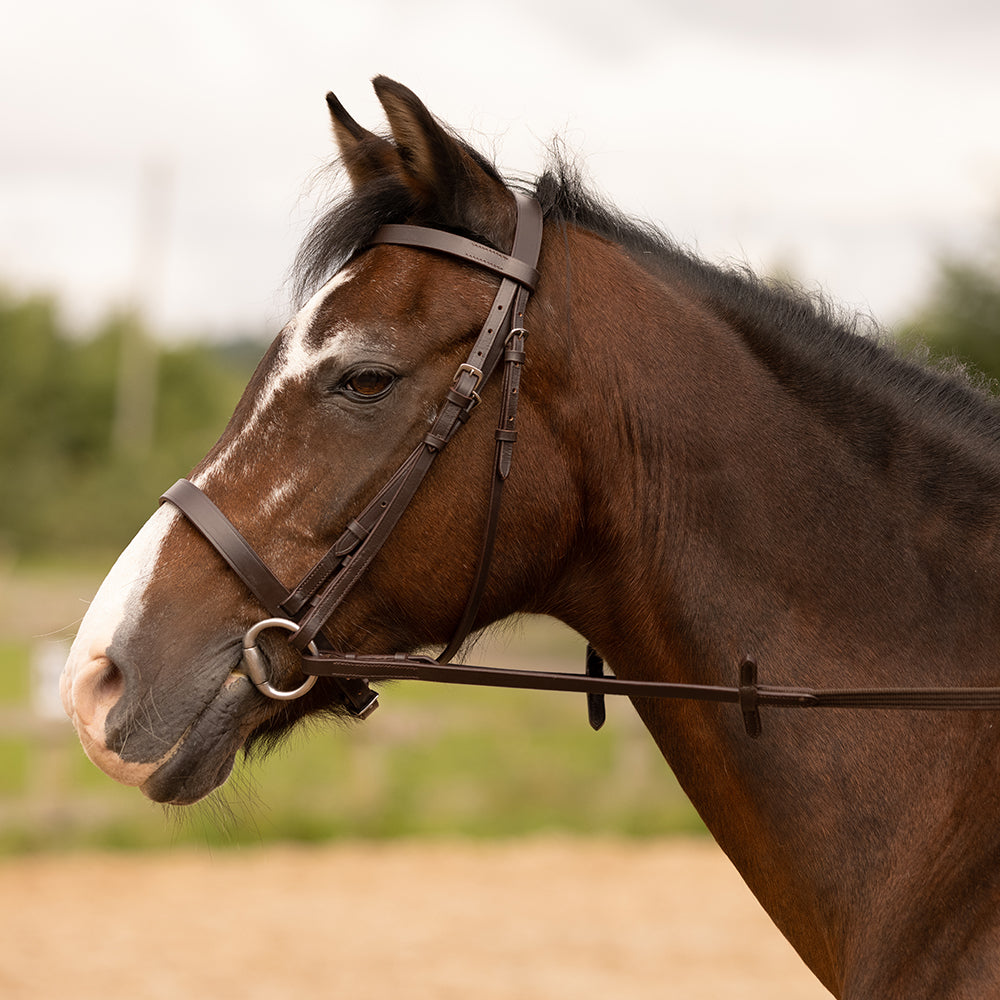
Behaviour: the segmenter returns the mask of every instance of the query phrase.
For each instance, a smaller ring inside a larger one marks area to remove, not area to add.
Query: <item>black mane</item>
[[[932,366],[925,355],[903,351],[867,317],[838,312],[822,296],[806,293],[793,285],[760,278],[744,267],[710,264],[680,246],[656,226],[627,216],[592,193],[565,155],[554,153],[545,172],[532,184],[512,184],[537,196],[547,221],[578,226],[621,246],[640,266],[667,281],[678,282],[738,331],[751,351],[787,391],[843,429],[871,460],[884,465],[899,428],[916,425],[933,429],[942,460],[976,442],[986,448],[987,465],[994,466],[1000,455],[1000,408],[958,365]],[[455,220],[416,219],[417,207],[403,184],[389,178],[335,204],[313,226],[297,254],[293,275],[300,299],[346,263],[384,224],[407,221],[462,228]],[[464,150],[498,180],[500,172],[464,142]]]
[[[952,359],[931,365],[927,350],[904,349],[866,317],[839,312],[822,296],[805,292],[791,284],[762,279],[744,267],[711,265],[682,248],[653,226],[630,218],[590,194],[576,173],[559,160],[538,182],[538,195],[548,218],[562,219],[621,245],[637,263],[666,280],[678,281],[739,332],[745,344],[784,389],[836,429],[865,460],[882,469],[893,468],[917,481],[927,503],[949,506],[954,516],[968,524],[989,515],[1000,494],[1000,405],[985,384]]]

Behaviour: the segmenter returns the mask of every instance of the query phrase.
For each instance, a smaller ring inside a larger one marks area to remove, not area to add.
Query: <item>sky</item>
[[[713,262],[734,260],[764,271],[785,270],[833,299],[891,324],[913,311],[926,293],[942,253],[979,253],[1000,213],[1000,5],[994,0],[756,0],[508,1],[501,5],[452,0],[324,0],[180,0],[158,5],[125,0],[5,0],[0,43],[0,288],[56,293],[69,326],[86,331],[114,308],[139,299],[153,328],[163,339],[276,333],[291,311],[287,273],[300,238],[331,188],[323,167],[333,153],[324,95],[333,89],[359,122],[376,130],[384,121],[368,81],[382,72],[410,86],[432,111],[515,175],[537,174],[556,135],[576,156],[595,187],[627,212],[654,222]]]

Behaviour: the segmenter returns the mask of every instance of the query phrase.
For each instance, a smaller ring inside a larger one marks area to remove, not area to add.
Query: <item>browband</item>
[[[518,259],[516,246],[513,255],[508,255],[461,236],[443,231],[414,225],[391,224],[383,226],[377,231],[371,242],[410,246],[437,251],[462,259],[500,275],[511,279],[531,291],[535,289],[539,276],[537,269],[525,260]]]

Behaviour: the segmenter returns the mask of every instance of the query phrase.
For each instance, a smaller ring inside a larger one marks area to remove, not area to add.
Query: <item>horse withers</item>
[[[987,686],[997,681],[1000,415],[994,402],[961,379],[913,362],[816,302],[746,274],[706,264],[590,196],[561,162],[517,195],[490,164],[438,123],[407,88],[381,77],[374,84],[391,128],[387,138],[365,131],[330,97],[334,131],[352,191],[317,222],[297,260],[304,305],[270,347],[222,436],[182,490],[218,531],[238,533],[238,551],[207,538],[183,496],[160,507],[115,564],[84,619],[62,679],[63,700],[94,763],[159,802],[192,803],[225,781],[241,748],[275,738],[310,713],[365,714],[364,680],[305,679],[300,647],[355,656],[409,654],[520,612],[552,615],[579,631],[623,680],[730,685],[741,664],[755,663],[769,683],[820,687]],[[757,739],[732,706],[637,696],[634,705],[709,828],[779,927],[824,984],[838,997],[975,998],[1000,993],[999,734],[992,712],[771,712]],[[523,199],[538,203],[543,224],[534,265],[524,245]],[[386,228],[440,232],[447,247],[385,240]],[[281,624],[253,636],[253,670],[244,656],[247,632],[276,612]],[[509,396],[517,397],[516,433],[502,422]],[[485,368],[470,361],[476,344],[488,344]],[[493,500],[499,467],[505,487],[502,507]],[[497,463],[516,436],[515,460]]]

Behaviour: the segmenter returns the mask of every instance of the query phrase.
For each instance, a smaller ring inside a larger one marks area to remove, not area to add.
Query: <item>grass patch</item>
[[[0,641],[0,704],[26,705],[29,697],[29,662],[30,650],[25,642]]]

